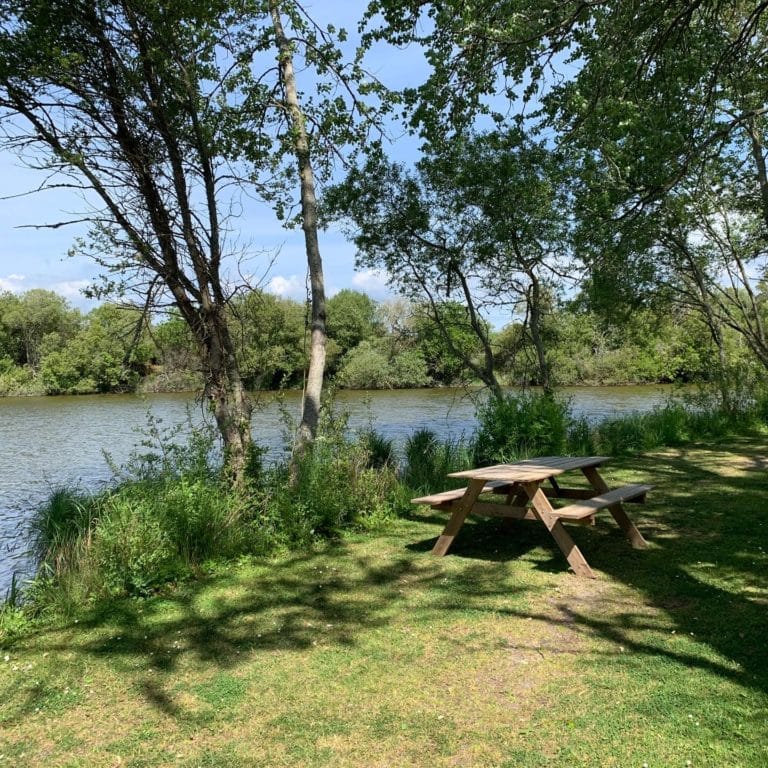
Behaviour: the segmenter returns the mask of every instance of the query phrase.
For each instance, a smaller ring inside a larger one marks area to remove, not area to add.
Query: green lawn
[[[445,516],[418,513],[379,535],[353,537],[312,551],[257,564],[245,563],[163,597],[121,603],[63,626],[38,630],[0,650],[0,767],[5,766],[303,766],[659,766],[768,766],[768,475],[768,439],[757,436],[706,448],[671,449],[607,465],[604,474],[609,484],[640,481],[656,484],[646,504],[629,508],[651,547],[633,551],[607,515],[595,528],[570,528],[599,579],[577,580],[542,526],[521,522],[509,530],[497,521],[467,522],[448,557],[437,559],[428,554]]]

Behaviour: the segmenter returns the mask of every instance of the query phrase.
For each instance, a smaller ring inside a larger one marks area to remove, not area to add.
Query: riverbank
[[[18,572],[20,581],[32,574],[25,553],[28,522],[35,509],[40,508],[54,488],[67,487],[91,493],[113,483],[113,473],[104,458],[105,448],[115,463],[125,463],[147,432],[149,417],[165,427],[205,422],[204,407],[191,395],[100,395],[96,396],[0,399],[0,442],[4,447],[0,457],[0,598],[9,589],[13,572]],[[373,427],[400,450],[410,434],[426,428],[435,432],[439,440],[459,440],[469,437],[477,427],[474,399],[463,389],[338,392],[335,401],[338,409],[347,415],[351,434]],[[584,388],[563,390],[574,414],[592,423],[630,412],[644,412],[663,405],[677,389],[670,387],[634,387],[626,388]],[[252,424],[254,440],[267,450],[265,464],[281,460],[286,442],[284,414],[300,415],[300,393],[260,393]]]
[[[764,519],[766,435],[757,434],[718,443],[663,450],[612,462],[606,469],[610,483],[649,482],[657,486],[635,516],[651,548],[634,552],[609,522],[572,531],[600,576],[593,583],[572,578],[546,532],[520,522],[511,536],[497,521],[472,522],[451,556],[437,560],[427,554],[444,521],[433,513],[413,512],[377,534],[347,534],[338,541],[263,561],[245,561],[155,597],[120,601],[35,632],[6,646],[0,659],[1,765],[266,766],[409,766],[678,765],[763,767],[768,760],[763,728],[768,707],[768,663],[765,658],[768,531]]]

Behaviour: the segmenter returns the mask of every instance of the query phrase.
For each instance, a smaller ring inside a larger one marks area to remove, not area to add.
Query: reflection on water
[[[173,395],[0,398],[0,600],[5,593],[15,570],[24,570],[25,522],[34,508],[58,485],[76,485],[83,489],[95,489],[109,481],[111,475],[103,454],[106,450],[117,463],[125,462],[140,441],[149,410],[166,427],[186,421],[188,410],[198,423],[204,418],[204,409],[191,395]],[[342,391],[336,397],[337,409],[348,414],[350,428],[359,429],[371,425],[400,445],[412,431],[428,427],[443,437],[469,436],[474,428],[474,398],[464,390],[440,389],[363,392]],[[649,409],[669,396],[670,388],[654,387],[578,388],[563,391],[570,398],[574,414],[594,420],[620,412]],[[287,392],[278,401],[272,393],[262,393],[258,399],[260,407],[253,419],[253,434],[258,443],[266,447],[272,460],[281,454],[284,443],[283,412],[298,419],[301,396]]]

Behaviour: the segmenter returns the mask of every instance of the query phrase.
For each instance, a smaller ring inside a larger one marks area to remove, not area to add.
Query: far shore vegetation
[[[21,294],[0,293],[0,396],[187,391],[199,391],[202,386],[201,362],[194,341],[184,321],[174,313],[151,318],[134,307],[104,304],[84,314],[71,306],[65,298],[48,290],[34,289]],[[705,383],[730,377],[758,377],[764,370],[739,333],[723,329],[722,348],[717,350],[701,313],[670,304],[649,307],[612,319],[588,308],[582,296],[569,301],[553,302],[543,321],[542,335],[553,386],[664,383]],[[457,302],[443,303],[439,325],[427,306],[403,299],[378,302],[363,293],[345,288],[328,300],[326,377],[338,388],[379,389],[457,386],[478,382],[466,359],[481,360],[483,352],[479,338],[468,330],[468,309]],[[305,377],[309,328],[308,308],[302,303],[256,290],[232,302],[228,310],[243,380],[249,389],[301,388]],[[522,320],[488,333],[493,347],[496,376],[508,386],[542,385],[540,367]]]

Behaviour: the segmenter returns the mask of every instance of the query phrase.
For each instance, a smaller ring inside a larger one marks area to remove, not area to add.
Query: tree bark
[[[528,305],[530,334],[536,355],[539,372],[539,382],[546,394],[551,394],[553,391],[549,368],[542,333],[542,326],[541,289],[538,277],[532,269],[527,273],[530,280],[530,289]]]
[[[326,316],[323,268],[318,239],[317,206],[309,138],[297,91],[293,62],[292,46],[283,29],[279,0],[270,0],[269,8],[273,23],[278,54],[281,80],[284,91],[285,105],[293,132],[294,146],[300,181],[300,193],[303,229],[311,289],[310,354],[302,407],[302,415],[298,430],[294,451],[299,454],[316,438],[319,420],[326,353]]]

